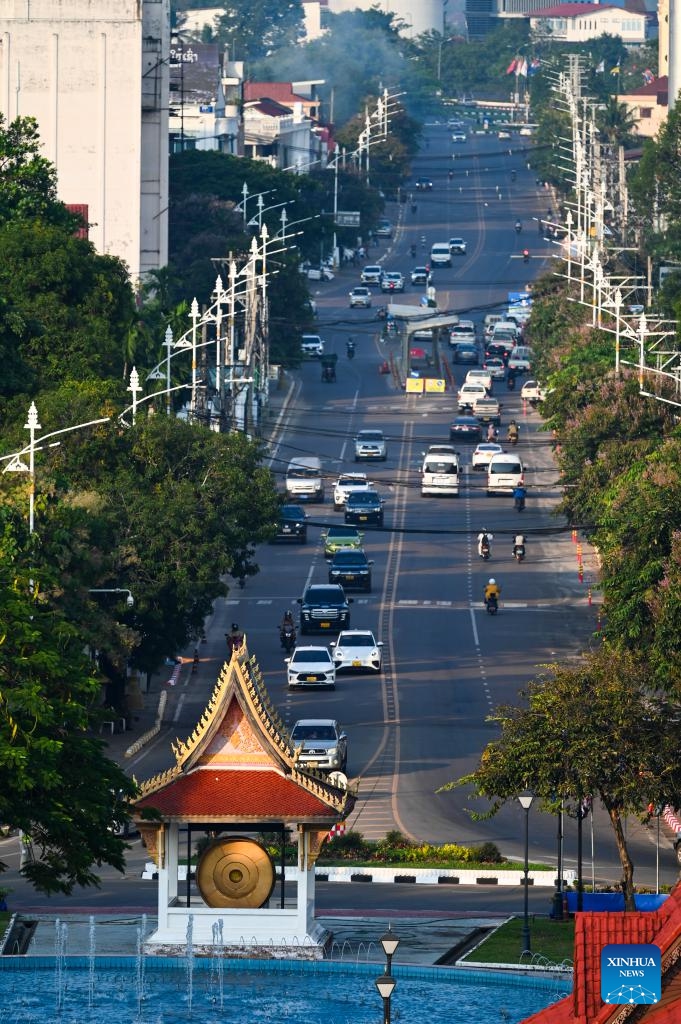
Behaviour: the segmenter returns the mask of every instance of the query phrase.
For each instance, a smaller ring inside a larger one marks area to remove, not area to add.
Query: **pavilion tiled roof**
[[[578,913],[575,920],[574,977],[573,994],[526,1019],[525,1024],[614,1024],[615,1020],[624,1021],[630,1010],[632,1023],[644,1021],[648,1024],[681,1024],[681,884],[678,884],[656,912],[620,912]],[[660,948],[662,955],[662,998],[659,1004],[630,1007],[604,1004],[600,997],[600,955],[605,944],[653,943]]]
[[[213,693],[193,733],[184,743],[178,740],[173,747],[176,765],[141,784],[135,806],[138,811],[154,808],[164,821],[240,822],[287,821],[316,824],[326,827],[345,818],[355,804],[355,793],[342,782],[337,784],[326,776],[298,767],[298,752],[269,697],[255,658],[249,657],[246,642],[223,668]]]

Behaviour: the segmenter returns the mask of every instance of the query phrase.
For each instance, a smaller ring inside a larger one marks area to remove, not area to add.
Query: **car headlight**
[[[327,750],[328,755],[333,758],[336,758],[338,754],[338,751],[337,747],[332,747]]]

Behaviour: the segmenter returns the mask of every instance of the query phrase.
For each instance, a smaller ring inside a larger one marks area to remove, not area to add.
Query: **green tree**
[[[225,6],[225,13],[217,19],[217,38],[220,43],[229,46],[231,59],[251,61],[266,55],[271,51],[296,44],[304,34],[304,17],[301,0],[288,0],[284,3],[279,0],[230,0]]]
[[[53,165],[40,154],[40,141],[37,123],[33,118],[18,118],[8,124],[0,113],[0,224],[15,218],[26,220],[39,218],[44,222],[73,228],[77,221],[58,200],[56,171]]]
[[[93,737],[100,686],[84,653],[84,638],[63,616],[58,605],[59,586],[49,571],[28,566],[10,513],[0,509],[0,769],[4,781],[0,793],[0,820],[21,830],[29,844],[29,857],[20,872],[41,892],[71,892],[75,885],[89,886],[100,884],[92,865],[108,864],[123,872],[125,843],[112,832],[113,822],[125,819],[127,800],[134,795],[134,784],[104,753],[104,743]]]
[[[635,815],[645,822],[649,817],[649,805],[677,805],[681,788],[681,766],[678,756],[678,717],[680,706],[650,692],[644,666],[604,646],[575,670],[550,665],[546,675],[530,683],[521,696],[527,700],[526,706],[501,706],[488,719],[499,726],[500,737],[487,745],[475,771],[444,786],[444,791],[463,785],[472,787],[472,796],[490,801],[489,810],[474,817],[491,817],[506,803],[528,789],[541,798],[544,808],[555,813],[562,805],[576,813],[587,798],[600,800],[608,814],[620,858],[626,909],[634,910],[634,868],[627,846],[624,824],[626,815]]]
[[[603,107],[599,108],[596,115],[596,122],[598,129],[605,141],[614,146],[625,145],[633,141],[637,119],[633,111],[624,103],[619,102],[616,95],[610,95]]]

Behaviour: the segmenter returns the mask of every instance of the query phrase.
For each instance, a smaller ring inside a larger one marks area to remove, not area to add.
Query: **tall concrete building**
[[[133,282],[168,262],[168,192],[169,0],[0,0],[0,111],[8,122],[21,115],[37,119],[44,154],[57,168],[59,198],[66,203],[86,207],[90,238],[99,252],[119,256],[127,264]]]

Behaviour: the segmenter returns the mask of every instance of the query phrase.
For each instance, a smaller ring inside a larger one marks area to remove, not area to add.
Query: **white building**
[[[168,108],[169,0],[2,0],[0,7],[0,110],[8,122],[22,115],[37,119],[44,154],[57,168],[59,198],[69,205],[86,205],[90,239],[100,253],[116,255],[126,263],[133,281],[168,262]]]
[[[621,38],[624,45],[642,45],[647,39],[647,20],[646,15],[608,4],[572,2],[535,10],[528,11],[531,30],[535,36],[545,37],[555,41],[578,43],[597,38],[605,34]]]

